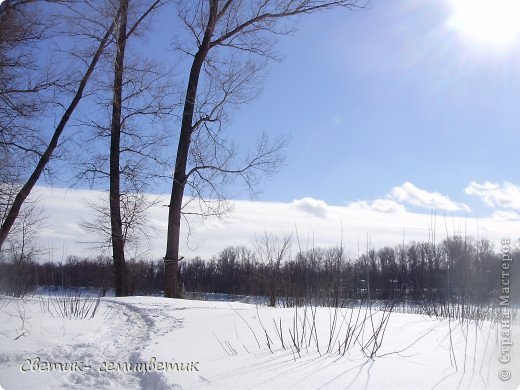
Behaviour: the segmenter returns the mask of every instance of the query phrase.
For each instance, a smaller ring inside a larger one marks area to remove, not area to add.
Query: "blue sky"
[[[189,256],[210,256],[229,245],[252,245],[255,236],[265,231],[292,232],[297,228],[300,235],[317,246],[338,244],[343,230],[349,251],[354,252],[368,240],[375,246],[400,244],[403,240],[429,240],[433,224],[438,238],[449,234],[466,234],[488,238],[497,244],[502,236],[518,237],[520,214],[520,182],[516,173],[520,162],[520,109],[520,4],[515,0],[503,0],[510,13],[498,14],[483,0],[372,0],[369,8],[354,12],[334,10],[301,18],[297,33],[280,38],[277,50],[284,60],[271,64],[262,84],[262,93],[258,98],[235,111],[226,132],[241,146],[251,145],[262,131],[272,136],[289,135],[291,140],[287,150],[286,165],[273,177],[259,186],[260,193],[255,201],[249,201],[246,189],[235,189],[234,212],[223,221],[211,220],[193,222],[192,236],[183,242],[182,252]],[[44,246],[72,254],[83,253],[77,237],[87,237],[79,221],[91,218],[85,200],[104,199],[100,192],[39,188],[50,218],[42,233]],[[150,222],[157,230],[148,252],[156,257],[164,255],[167,209],[159,205],[151,211]],[[146,43],[149,50],[169,46],[171,15],[163,13],[154,20],[154,35]],[[472,12],[484,5],[481,12],[463,23],[456,4],[470,4]],[[160,52],[162,59],[178,58],[178,52]],[[153,191],[166,196],[171,182]],[[165,196],[159,204],[168,203]]]
[[[263,85],[263,92],[260,97],[237,112],[229,130],[239,139],[261,131],[290,134],[291,142],[287,155],[287,165],[272,179],[261,186],[260,200],[289,201],[303,197],[312,197],[337,206],[360,200],[372,200],[386,196],[392,188],[410,182],[421,189],[442,194],[457,202],[465,202],[476,215],[486,215],[490,210],[479,200],[464,191],[470,183],[515,181],[514,168],[519,166],[520,80],[520,46],[516,43],[506,48],[473,40],[450,26],[453,11],[449,1],[374,1],[368,9],[355,12],[328,12],[303,18],[296,33],[280,40],[277,51],[285,57],[281,63],[273,63]]]
[[[513,0],[504,0],[503,6],[512,16],[512,20],[503,20],[507,15],[495,15],[484,0],[371,0],[367,8],[354,11],[339,9],[300,17],[295,34],[280,37],[276,50],[282,61],[271,63],[260,85],[262,91],[258,98],[237,108],[225,130],[231,139],[245,148],[252,145],[260,133],[264,132],[273,137],[284,135],[291,139],[286,155],[286,164],[276,175],[258,186],[260,201],[289,202],[307,197],[338,206],[360,201],[372,202],[381,199],[396,199],[392,192],[408,183],[421,190],[441,195],[466,206],[456,210],[434,207],[435,203],[425,203],[425,207],[400,201],[403,206],[429,214],[432,210],[456,212],[478,217],[491,216],[496,210],[466,189],[472,184],[492,183],[499,191],[493,196],[502,196],[509,182],[520,184],[513,172],[519,166],[520,124],[520,30],[516,22],[520,17],[520,6]],[[182,97],[191,59],[171,49],[174,34],[182,35],[174,9],[165,7],[152,19],[151,30],[134,53],[140,51],[174,66],[173,75],[181,79]],[[502,25],[512,24],[508,39],[490,41],[469,32],[467,26],[458,23],[457,4],[470,4],[466,9],[483,9],[484,14],[474,16],[478,24],[496,20],[498,25],[488,27],[492,34]],[[234,199],[249,199],[249,194],[245,188],[231,188]],[[153,192],[167,194],[172,183],[154,186]],[[167,132],[178,135],[179,124],[171,120]],[[176,144],[167,149],[173,160]]]

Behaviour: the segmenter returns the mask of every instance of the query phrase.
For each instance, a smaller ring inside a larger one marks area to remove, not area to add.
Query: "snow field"
[[[392,313],[372,307],[332,308],[276,308],[233,302],[190,301],[150,297],[105,298],[101,300],[94,317],[82,319],[65,318],[41,308],[41,298],[34,297],[21,300],[4,298],[0,304],[0,386],[6,389],[231,389],[472,389],[517,389],[520,383],[520,363],[518,327],[514,326],[512,360],[507,366],[498,362],[500,333],[498,324],[487,321],[477,324],[410,314]],[[513,373],[510,381],[500,381],[498,372],[506,367]]]

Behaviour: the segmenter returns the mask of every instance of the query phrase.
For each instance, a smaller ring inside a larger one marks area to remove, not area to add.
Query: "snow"
[[[513,327],[513,346],[512,361],[506,365],[498,361],[500,332],[496,323],[485,321],[477,324],[394,312],[389,316],[375,307],[358,307],[336,310],[332,308],[275,308],[237,302],[218,302],[168,299],[153,297],[102,298],[93,318],[63,318],[48,303],[57,297],[34,296],[26,299],[0,299],[0,389],[254,389],[473,389],[518,389],[520,384],[520,355],[517,348],[520,343],[518,327]],[[375,344],[372,336],[386,317],[388,321],[383,335],[381,331],[375,339],[381,344],[373,359],[365,355]],[[497,374],[506,367],[513,374],[509,381],[500,381]],[[347,350],[343,343],[349,331],[354,335]],[[356,317],[359,325],[364,318],[365,326],[353,331]],[[363,354],[362,345],[369,346]]]

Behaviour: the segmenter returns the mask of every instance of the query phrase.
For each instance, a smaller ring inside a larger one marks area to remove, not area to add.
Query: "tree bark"
[[[26,182],[17,194],[0,229],[0,251],[6,239],[20,212],[22,206],[36,184],[53,154],[58,144],[59,139],[72,114],[82,98],[84,90],[92,73],[98,62],[108,42],[114,28],[114,22],[113,22],[100,42],[98,47],[87,69],[80,82],[74,97],[61,118],[46,149],[40,158],[32,173]]]
[[[120,0],[120,10],[116,46],[116,55],[114,69],[113,101],[112,106],[111,131],[110,158],[110,193],[109,197],[111,228],[111,236],[115,276],[115,293],[118,297],[127,295],[126,266],[124,248],[124,241],[122,229],[120,181],[120,149],[121,127],[122,99],[122,92],[124,65],[124,58],[127,36],[127,20],[129,0]]]
[[[169,209],[168,222],[167,243],[166,254],[164,258],[165,266],[165,297],[174,298],[178,298],[182,296],[182,289],[179,283],[178,276],[179,247],[180,237],[180,227],[182,203],[186,181],[187,180],[186,169],[193,128],[193,119],[197,93],[198,84],[201,70],[209,50],[214,28],[217,20],[217,0],[210,0],[210,7],[208,20],[203,39],[193,60],[190,72],[183,111],[180,136],[177,153]]]

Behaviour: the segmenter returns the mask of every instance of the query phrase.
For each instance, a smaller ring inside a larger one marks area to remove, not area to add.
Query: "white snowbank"
[[[520,383],[520,362],[518,328],[513,328],[514,346],[512,361],[507,365],[499,363],[499,327],[488,322],[475,325],[408,314],[391,313],[385,333],[377,338],[380,348],[372,359],[362,352],[362,345],[370,345],[372,336],[384,314],[372,310],[319,308],[315,310],[271,308],[234,302],[215,302],[165,299],[152,297],[105,298],[101,302],[93,319],[65,319],[48,310],[43,310],[40,297],[0,302],[0,389],[167,389],[316,389],[320,388],[381,389],[516,389]],[[349,326],[352,331],[355,318],[367,320],[362,332],[351,332],[349,348],[345,349]],[[500,381],[497,374],[506,367],[513,374],[509,381]],[[336,324],[331,335],[335,315]]]

